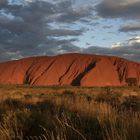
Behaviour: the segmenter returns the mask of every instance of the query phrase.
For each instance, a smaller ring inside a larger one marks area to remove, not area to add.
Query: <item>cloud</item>
[[[3,50],[1,55],[0,60],[6,60],[24,57],[35,55],[43,55],[41,54],[53,55],[59,53],[61,48],[66,52],[71,51],[75,51],[80,48],[73,45],[73,43],[77,38],[79,36],[84,32],[86,32],[86,30],[80,27],[76,29],[70,28],[69,24],[75,24],[75,22],[79,21],[86,17],[86,18],[90,15],[92,8],[88,5],[78,6],[74,6],[71,0],[0,0],[0,50]],[[67,28],[61,27],[55,28],[61,23],[67,26]],[[55,26],[50,26],[53,22]]]
[[[116,1],[112,0],[103,0],[101,3],[96,6],[96,10],[99,16],[103,17],[104,18],[116,18],[131,19],[135,19],[139,20],[140,18],[140,1],[138,0],[114,0]]]
[[[123,43],[119,42],[115,43],[112,45],[112,48],[116,48],[123,47],[125,45]]]
[[[132,60],[140,62],[140,36],[136,36],[136,37],[131,38],[125,42],[123,43],[119,42],[115,44],[112,45],[112,48],[108,48],[96,46],[92,46],[85,48],[81,49],[80,52],[83,53],[93,54],[104,55],[117,56]]]
[[[116,56],[124,58],[131,60],[140,62],[140,54],[139,56],[140,52],[140,45],[139,47],[135,47],[131,48],[130,47],[118,48],[111,48],[113,49],[109,48],[102,47],[96,46],[98,47],[94,46],[90,46],[92,47],[87,48],[82,51],[82,53],[94,54],[101,55]]]
[[[108,29],[112,28],[112,25],[107,25],[103,26],[104,29]]]
[[[85,48],[81,48],[76,46],[71,43],[71,41],[65,40],[58,41],[60,42],[58,43],[57,41],[58,48],[54,47],[55,48],[50,47],[50,49],[47,49],[48,53],[52,55],[60,54],[65,53],[75,52],[84,53],[92,54],[105,55],[117,56],[132,60],[140,62],[140,36],[136,36],[136,37],[131,38],[126,41],[127,42],[122,43],[120,42],[112,45],[112,48],[108,48],[96,46],[92,46]],[[54,40],[53,42],[55,42]]]
[[[85,6],[81,6],[78,8],[72,8],[72,7],[68,9],[64,10],[66,11],[60,15],[56,20],[60,22],[65,22],[69,23],[77,21],[81,19],[82,18],[87,17],[91,15],[91,11],[93,11],[93,7],[91,5],[87,5]]]
[[[121,27],[120,27],[119,31],[122,32],[133,32],[140,31],[140,24],[127,24],[129,25],[125,25]]]
[[[78,30],[64,29],[53,29],[49,30],[48,28],[46,35],[53,36],[57,36],[55,37],[60,36],[78,36],[82,34],[83,32],[83,30],[82,29]]]
[[[140,36],[136,36],[132,38],[131,38],[124,43],[119,42],[115,44],[112,45],[112,48],[116,48],[125,47],[133,47],[137,46],[140,47]]]
[[[140,48],[139,37],[132,38],[124,43],[120,43],[114,44],[114,48],[107,48],[95,46],[88,47],[83,49],[78,46],[75,46],[73,42],[77,41],[79,36],[86,32],[88,30],[77,25],[78,22],[82,23],[80,25],[84,23],[88,25],[95,26],[99,24],[92,16],[94,9],[92,4],[79,5],[75,5],[71,0],[0,0],[0,61],[16,59],[36,55],[54,55],[58,54],[71,52],[90,53],[110,55],[116,55],[135,60],[140,61]],[[139,7],[139,1],[133,1],[127,0],[127,3],[121,3],[121,0],[113,1],[115,0],[105,0],[96,7],[97,12],[100,16],[109,18],[109,17],[113,18],[117,17],[128,18],[134,17],[135,19],[139,19],[139,10],[140,8],[136,8],[136,2]],[[111,26],[105,26],[102,28],[111,28]],[[58,26],[62,24],[64,26]],[[128,13],[125,12],[128,11]]]
[[[7,0],[0,0],[0,7],[5,5],[9,2]]]
[[[130,57],[131,59],[131,56],[134,60],[135,56],[137,59],[138,57],[140,62],[140,54],[139,56],[140,52],[140,36],[136,36],[136,37],[131,38],[125,42],[123,43],[119,43],[112,45],[112,48],[114,51],[122,54],[122,56],[125,56],[129,58]]]

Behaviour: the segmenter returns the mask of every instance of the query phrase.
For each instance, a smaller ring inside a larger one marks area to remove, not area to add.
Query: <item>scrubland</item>
[[[140,140],[140,87],[113,87],[95,88],[73,87],[42,87],[20,86],[0,86],[0,140]]]

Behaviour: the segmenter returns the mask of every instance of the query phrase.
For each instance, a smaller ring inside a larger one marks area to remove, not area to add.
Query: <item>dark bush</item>
[[[136,96],[127,96],[129,97],[125,97],[125,98],[121,104],[121,108],[125,110],[131,110],[136,111],[140,111],[140,98],[139,98]]]

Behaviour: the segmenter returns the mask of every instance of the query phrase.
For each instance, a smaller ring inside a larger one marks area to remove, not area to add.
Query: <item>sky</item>
[[[26,57],[34,56],[47,55],[54,55],[66,53],[84,53],[106,55],[112,55],[126,58],[132,60],[140,62],[140,0],[0,0],[0,61],[14,60]]]

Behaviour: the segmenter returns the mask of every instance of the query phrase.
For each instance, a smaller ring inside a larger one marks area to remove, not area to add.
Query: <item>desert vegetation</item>
[[[127,78],[126,81],[127,85],[130,86],[138,86],[138,82],[137,78],[132,78],[134,77],[130,78]]]
[[[39,87],[17,86],[0,86],[0,140],[140,140],[140,87],[114,87],[97,88],[63,87]]]

